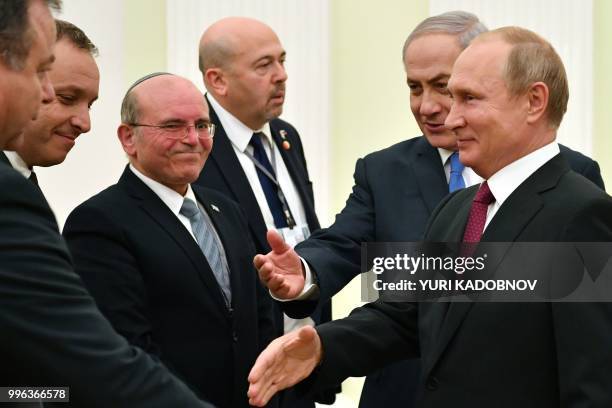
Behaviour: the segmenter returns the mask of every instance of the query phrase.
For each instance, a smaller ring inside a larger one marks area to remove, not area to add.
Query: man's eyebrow
[[[432,78],[429,79],[425,82],[429,83],[433,83],[437,82],[441,80],[447,80],[450,78],[450,74],[445,73],[441,73]],[[414,79],[409,76],[407,76],[407,82],[421,82],[418,80]]]
[[[441,80],[447,80],[450,78],[450,74],[444,73],[440,73],[442,74],[439,74],[427,81],[430,83],[434,83],[437,82]]]

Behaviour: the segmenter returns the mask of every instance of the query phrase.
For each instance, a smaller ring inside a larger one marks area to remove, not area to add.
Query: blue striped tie
[[[453,152],[449,159],[450,163],[449,191],[449,192],[453,192],[457,190],[465,188],[465,183],[462,174],[463,170],[465,166],[460,162],[458,152]]]
[[[185,198],[182,206],[179,212],[189,219],[193,232],[198,244],[206,258],[213,273],[226,298],[228,304],[231,304],[231,289],[229,279],[229,274],[222,261],[219,246],[220,244],[215,237],[211,229],[213,227],[205,221],[204,216],[193,200]]]

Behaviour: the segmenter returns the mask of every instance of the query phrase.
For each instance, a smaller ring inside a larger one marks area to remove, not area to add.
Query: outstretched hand
[[[250,385],[248,390],[249,404],[262,407],[279,391],[294,385],[308,376],[321,361],[322,353],[321,341],[315,329],[310,326],[305,326],[299,330],[291,332],[274,340],[259,356],[248,377]]]
[[[264,255],[259,254],[255,256],[253,263],[259,274],[260,279],[268,288],[276,298],[283,299],[292,299],[298,296],[303,290],[305,283],[305,277],[301,261],[298,255],[290,246],[286,244],[281,236],[274,230],[267,231],[267,240],[272,250],[268,254]]]

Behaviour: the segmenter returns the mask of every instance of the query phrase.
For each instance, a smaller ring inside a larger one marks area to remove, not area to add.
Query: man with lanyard
[[[247,216],[250,232],[260,254],[270,250],[266,237],[267,230],[276,229],[292,247],[307,238],[311,232],[320,228],[314,208],[314,199],[301,141],[298,133],[292,125],[278,118],[283,108],[287,75],[284,66],[285,52],[277,36],[271,28],[256,20],[245,18],[225,18],[211,25],[202,36],[199,47],[199,63],[207,93],[211,120],[217,127],[214,146],[207,164],[196,183],[220,191],[238,202]],[[331,320],[331,302],[324,303],[307,318],[295,320],[287,317],[277,308],[275,315],[279,335],[304,326]],[[282,397],[282,407],[314,407],[313,399],[298,398],[291,391]],[[318,402],[332,403],[335,397],[333,392],[326,392],[315,397]]]

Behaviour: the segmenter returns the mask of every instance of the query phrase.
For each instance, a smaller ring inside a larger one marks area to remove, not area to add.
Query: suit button
[[[431,391],[433,391],[437,389],[439,384],[439,380],[435,377],[431,376],[433,377],[429,377],[426,383],[426,388]]]
[[[234,342],[238,342],[238,336],[236,332],[233,332],[233,336],[232,334],[233,340]]]

